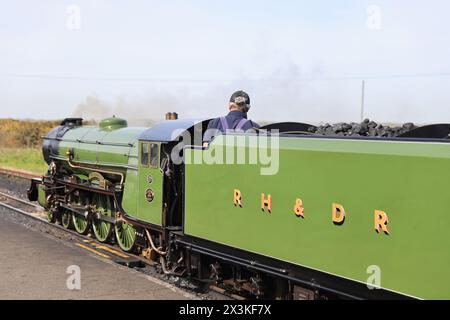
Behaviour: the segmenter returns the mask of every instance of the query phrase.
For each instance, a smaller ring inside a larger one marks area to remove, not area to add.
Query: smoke
[[[77,106],[73,116],[97,120],[115,115],[127,119],[130,124],[147,126],[157,121],[163,120],[166,112],[177,112],[181,118],[212,118],[226,114],[229,98],[235,90],[245,90],[251,95],[252,105],[249,116],[254,120],[262,122],[275,122],[290,121],[317,124],[324,122],[355,121],[359,119],[359,111],[361,95],[360,81],[347,81],[343,83],[335,81],[320,81],[323,73],[320,67],[316,66],[308,70],[293,62],[285,62],[283,65],[266,75],[255,78],[242,77],[229,81],[221,80],[189,83],[154,86],[145,90],[145,96],[139,96],[125,92],[123,96],[110,100],[101,99],[94,92],[87,96],[84,101]]]
[[[98,121],[105,118],[115,116],[127,119],[129,125],[140,126],[150,126],[156,121],[164,119],[165,113],[171,111],[172,107],[176,105],[176,98],[168,94],[158,95],[154,95],[143,101],[138,101],[130,102],[124,97],[117,98],[115,102],[110,102],[99,98],[95,93],[91,93],[86,97],[84,102],[80,103],[76,108],[73,114],[74,117],[81,117],[88,120]]]
[[[86,97],[85,101],[79,104],[73,114],[74,117],[80,117],[92,119],[97,120],[104,117],[111,116],[114,112],[109,104],[104,101],[101,101],[95,94],[91,94]]]
[[[98,121],[105,118],[115,116],[127,119],[129,125],[140,126],[149,126],[164,119],[167,112],[177,112],[183,118],[207,118],[211,115],[216,115],[224,112],[227,104],[223,99],[222,91],[228,93],[228,91],[215,88],[209,90],[205,93],[196,94],[187,88],[160,89],[147,90],[145,97],[137,97],[132,95],[122,96],[112,100],[100,98],[96,93],[92,93],[87,96],[82,103],[78,104],[73,113],[73,117],[80,117],[87,120]],[[209,106],[218,106],[215,111],[211,110]]]
[[[271,73],[256,81],[249,83],[250,87],[256,94],[254,98],[255,103],[255,117],[262,120],[272,120],[272,122],[282,122],[287,121],[317,124],[328,122],[353,121],[359,120],[361,95],[361,80],[345,81],[333,81],[320,65],[314,65],[308,68],[291,61],[282,65]]]

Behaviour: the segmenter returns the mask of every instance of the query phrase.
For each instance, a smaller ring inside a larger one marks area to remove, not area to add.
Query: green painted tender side
[[[260,165],[191,164],[190,159],[201,157],[203,153],[215,153],[219,148],[234,149],[235,154],[244,147],[230,147],[231,136],[222,136],[215,139],[208,151],[186,149],[185,196],[185,234],[197,237],[364,283],[369,279],[372,265],[381,269],[381,286],[385,289],[413,297],[428,299],[450,299],[450,251],[447,247],[450,242],[450,197],[448,185],[450,178],[450,143],[324,139],[318,138],[280,138],[279,173],[271,176],[261,176]],[[375,232],[374,210],[384,210],[389,217],[390,235]],[[339,226],[332,222],[332,203],[342,204],[346,212],[345,224]],[[273,196],[273,210],[271,214],[261,210],[261,193]],[[297,217],[293,211],[297,197],[303,200],[305,219]],[[234,189],[242,191],[243,208],[233,206]]]

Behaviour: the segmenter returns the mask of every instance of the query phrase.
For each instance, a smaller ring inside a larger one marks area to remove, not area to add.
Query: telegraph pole
[[[362,88],[361,105],[361,122],[365,121],[364,120],[364,113],[365,109],[364,111],[365,105],[365,80],[363,80],[362,83]]]

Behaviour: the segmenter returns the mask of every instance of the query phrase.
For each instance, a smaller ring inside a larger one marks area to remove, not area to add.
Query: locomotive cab
[[[131,193],[135,194],[137,206],[134,214],[130,212],[136,218],[158,228],[181,228],[182,218],[182,205],[183,153],[185,145],[191,145],[201,147],[203,134],[206,129],[209,120],[173,120],[160,123],[142,133],[138,140],[138,167],[135,187],[129,189],[125,188],[124,198],[129,198]]]

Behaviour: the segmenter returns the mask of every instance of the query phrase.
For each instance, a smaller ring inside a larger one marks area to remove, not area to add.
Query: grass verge
[[[42,151],[41,149],[6,148],[0,148],[0,167],[23,170],[40,175],[44,173],[47,169],[47,165],[43,158]]]

